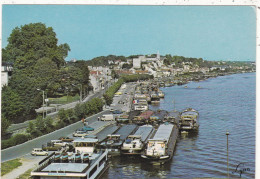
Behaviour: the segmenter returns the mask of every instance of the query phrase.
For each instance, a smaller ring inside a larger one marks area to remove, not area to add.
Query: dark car
[[[115,110],[111,113],[116,114],[121,114],[124,113],[120,110]]]

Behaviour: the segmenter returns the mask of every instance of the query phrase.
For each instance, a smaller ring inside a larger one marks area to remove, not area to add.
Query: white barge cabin
[[[60,153],[54,153],[40,162],[38,168],[31,172],[31,177],[34,179],[56,179],[60,178],[65,179],[94,179],[99,177],[105,172],[108,167],[108,150],[103,150],[95,151],[95,145],[98,139],[78,139],[74,141],[75,149],[77,152],[70,155],[67,153],[58,154]]]
[[[175,125],[166,123],[167,124],[164,124],[160,125],[157,131],[152,139],[149,139],[145,150],[142,154],[141,157],[146,159],[157,160],[162,160],[169,159],[172,157],[175,144],[177,139],[178,133],[178,129]]]

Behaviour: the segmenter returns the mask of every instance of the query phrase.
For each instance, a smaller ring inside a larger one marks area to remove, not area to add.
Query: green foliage
[[[131,64],[125,63],[122,65],[122,69],[129,69],[133,67],[133,66],[132,62]]]
[[[41,91],[37,91],[37,89],[45,90],[49,96],[54,96],[61,87],[61,79],[62,74],[60,68],[65,64],[64,60],[70,50],[70,48],[68,44],[57,45],[58,41],[55,33],[51,27],[47,27],[41,23],[32,23],[13,29],[13,30],[8,39],[8,45],[1,51],[3,52],[2,56],[4,62],[13,62],[14,65],[12,77],[9,82],[9,88],[3,89],[2,107],[2,111],[5,117],[12,122],[22,122],[36,117],[35,108],[41,107],[42,101],[42,95]]]
[[[63,109],[61,109],[60,111],[59,109],[58,115],[60,120],[64,121],[64,122],[68,120],[68,116],[67,112]]]
[[[35,168],[30,168],[32,169],[29,169],[24,173],[17,178],[21,179],[30,179],[31,177],[31,173],[34,169]]]
[[[14,159],[12,160],[11,160],[1,163],[1,176],[5,175],[5,174],[9,173],[16,168],[17,168],[23,164],[20,162],[20,159]]]
[[[82,104],[77,104],[74,109],[76,117],[79,119],[86,117],[85,116],[84,109],[84,105]]]
[[[49,133],[53,131],[54,129],[52,118],[50,117],[49,116],[43,119],[41,116],[38,116],[35,121],[35,122],[30,121],[29,124],[29,125],[26,130],[26,132],[30,134],[32,138],[35,138],[41,135]]]
[[[1,134],[2,136],[6,134],[6,131],[10,125],[10,121],[9,120],[2,116],[1,121]]]
[[[23,116],[23,114],[24,106],[18,93],[13,90],[9,87],[8,86],[4,86],[2,89],[2,117],[6,118],[8,121],[14,123],[20,121]]]
[[[31,121],[30,121],[26,130],[27,133],[33,134],[36,129],[35,130],[35,126],[33,122]]]
[[[1,143],[1,148],[3,149],[13,146],[23,143],[29,140],[30,138],[31,140],[31,136],[26,134],[17,134],[12,137],[6,140],[2,140]]]
[[[126,57],[122,56],[109,55],[107,56],[102,56],[91,59],[93,60],[88,60],[87,63],[87,65],[92,66],[109,66],[108,60],[109,61],[114,61],[121,60],[122,62],[126,62]]]

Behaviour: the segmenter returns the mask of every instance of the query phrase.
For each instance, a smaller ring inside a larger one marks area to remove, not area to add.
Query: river
[[[245,73],[243,74],[237,74],[208,79],[200,82],[191,82],[185,85],[161,88],[165,95],[159,106],[149,106],[153,110],[159,109],[168,110],[174,110],[173,100],[174,98],[176,110],[180,111],[185,109],[191,107],[199,111],[200,115],[199,120],[200,125],[198,134],[194,135],[180,135],[178,139],[174,155],[172,160],[162,166],[154,166],[149,164],[139,157],[113,157],[110,161],[110,168],[103,177],[112,179],[119,178],[183,178],[206,177],[222,178],[227,177],[227,140],[226,131],[229,130],[229,172],[230,178],[240,177],[240,171],[244,170],[241,176],[244,178],[254,178],[255,168],[255,138],[256,78],[256,73]]]

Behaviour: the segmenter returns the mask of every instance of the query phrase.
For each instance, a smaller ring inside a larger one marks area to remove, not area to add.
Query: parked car
[[[40,148],[33,148],[32,153],[31,151],[31,155],[36,156],[47,156],[48,154],[48,152],[46,151],[44,151]]]
[[[74,139],[67,137],[61,137],[58,139],[64,142],[72,142]]]
[[[112,108],[111,107],[110,112],[113,112],[115,110]]]
[[[111,113],[116,114],[121,114],[124,113],[120,110],[115,110]]]
[[[82,129],[85,131],[94,131],[94,128],[93,128],[89,126],[84,126]]]
[[[64,147],[68,145],[68,142],[64,142],[61,140],[51,140],[51,142],[53,145],[54,146],[60,146]]]
[[[75,137],[83,137],[89,134],[88,133],[88,132],[80,130],[78,130],[74,132],[73,135]]]

